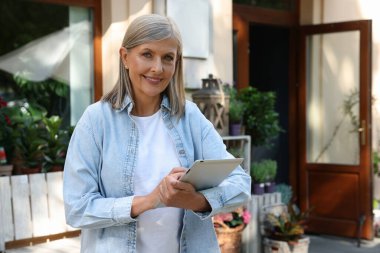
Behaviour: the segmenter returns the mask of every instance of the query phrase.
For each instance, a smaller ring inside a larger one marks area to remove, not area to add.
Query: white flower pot
[[[289,244],[288,242],[283,241],[279,241],[266,238],[264,238],[264,243],[263,241],[264,247],[264,252],[267,253],[307,253],[308,251],[310,241],[309,237],[307,237],[300,239],[297,243],[293,243]]]

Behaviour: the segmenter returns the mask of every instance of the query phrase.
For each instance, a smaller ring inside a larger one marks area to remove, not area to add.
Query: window
[[[99,85],[95,85],[95,59],[96,53],[94,49],[95,34],[94,29],[94,1],[77,1],[83,3],[78,6],[73,6],[73,1],[68,1],[72,5],[65,5],[62,0],[58,1],[26,1],[1,0],[0,9],[3,14],[0,17],[0,38],[4,43],[0,43],[0,95],[9,100],[17,100],[24,99],[31,103],[36,103],[44,107],[50,115],[58,115],[62,117],[66,125],[75,125],[85,108],[100,96],[96,92]],[[60,2],[60,4],[46,3],[48,2]],[[83,2],[89,2],[87,7]]]

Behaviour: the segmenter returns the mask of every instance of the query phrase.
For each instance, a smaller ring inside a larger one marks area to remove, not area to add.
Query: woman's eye
[[[164,57],[165,61],[170,62],[172,62],[174,59],[174,57],[170,55],[168,55]]]
[[[146,52],[142,54],[143,56],[147,58],[151,58],[152,56],[152,54],[148,52]]]

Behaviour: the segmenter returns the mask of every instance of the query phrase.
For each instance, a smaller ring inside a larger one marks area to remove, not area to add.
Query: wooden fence
[[[66,234],[70,235],[70,231],[75,231],[74,235],[79,235],[79,231],[67,225],[66,226],[64,211],[62,187],[63,181],[62,172],[52,172],[50,173],[44,173],[25,175],[0,177],[0,251],[5,251],[6,245],[19,242],[19,245],[27,244],[34,241],[28,239],[47,239],[54,235],[62,234],[62,238]]]
[[[277,192],[275,193],[271,193],[260,195],[252,195],[247,207],[250,212],[252,216],[250,222],[243,232],[243,236],[242,241],[243,245],[242,249],[243,253],[263,253],[262,247],[262,243],[261,224],[260,219],[261,212],[264,206],[267,206],[281,204],[281,194]]]
[[[79,235],[79,230],[74,229],[66,224],[65,220],[62,189],[63,180],[62,176],[62,172],[53,172],[51,173],[45,173],[15,176],[0,177],[0,251],[5,251],[6,248],[25,246],[30,244],[30,242],[42,242],[47,239],[58,239],[57,235],[63,235],[59,237]],[[262,241],[260,229],[260,219],[261,211],[264,206],[279,204],[281,203],[281,193],[272,193],[261,195],[252,195],[247,207],[252,216],[251,221],[245,229],[243,233],[243,243],[242,252],[247,253],[262,253]]]

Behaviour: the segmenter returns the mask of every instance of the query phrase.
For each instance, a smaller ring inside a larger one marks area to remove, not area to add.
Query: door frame
[[[237,54],[235,58],[237,63],[242,67],[237,66],[236,83],[237,89],[241,89],[249,86],[249,41],[250,23],[262,24],[272,26],[277,26],[289,28],[289,64],[288,95],[289,99],[288,110],[288,115],[289,120],[288,127],[288,139],[294,141],[289,141],[289,183],[292,187],[295,194],[298,195],[298,159],[297,134],[298,130],[297,117],[298,113],[297,92],[297,73],[296,69],[297,63],[297,29],[299,25],[300,0],[295,0],[295,7],[293,11],[287,11],[275,10],[263,8],[240,4],[233,4],[233,28],[236,33],[237,41]]]
[[[289,122],[288,126],[289,150],[289,184],[292,186],[294,194],[299,197],[301,192],[300,189],[300,153],[301,149],[299,144],[304,140],[299,138],[299,116],[300,112],[299,89],[299,72],[303,72],[297,68],[300,57],[298,56],[299,48],[300,8],[300,1],[296,0],[295,9],[293,12],[272,10],[245,5],[237,4],[233,4],[233,28],[236,33],[237,47],[237,55],[233,57],[241,67],[237,66],[236,81],[237,88],[241,89],[249,86],[249,35],[250,23],[278,26],[283,26],[288,27],[290,32],[289,37],[289,85],[289,94],[288,114]],[[371,200],[372,182],[365,187],[369,189],[366,198]],[[369,116],[366,124],[369,126],[371,117]],[[371,68],[368,68],[368,75],[371,76]],[[306,206],[301,204],[301,209],[305,210]],[[367,135],[368,143],[372,139]],[[369,223],[369,219],[367,219],[366,227]],[[371,93],[370,88],[367,92]],[[300,202],[300,197],[297,201]],[[361,44],[362,47],[366,45]]]
[[[299,136],[298,134],[299,160],[298,162],[300,179],[299,192],[301,209],[305,210],[311,207],[308,197],[308,175],[308,171],[316,171],[317,169],[330,171],[334,170],[338,171],[339,165],[327,165],[307,163],[306,152],[307,148],[306,139],[306,75],[307,71],[306,66],[306,35],[348,31],[360,31],[360,60],[359,73],[360,91],[367,91],[365,92],[360,92],[360,109],[359,113],[360,117],[360,122],[365,119],[365,145],[360,145],[360,162],[358,166],[352,166],[346,170],[359,175],[359,212],[366,216],[361,233],[358,228],[357,231],[360,233],[362,238],[369,239],[373,239],[372,214],[372,186],[371,145],[371,101],[371,45],[372,41],[371,36],[371,20],[360,20],[358,21],[353,21],[316,25],[309,25],[300,27],[299,36],[299,76],[299,97],[298,101],[299,105]],[[317,228],[312,226],[311,232],[321,232]],[[344,236],[356,237],[360,234],[353,235],[348,232]],[[335,233],[344,233],[337,228]]]

